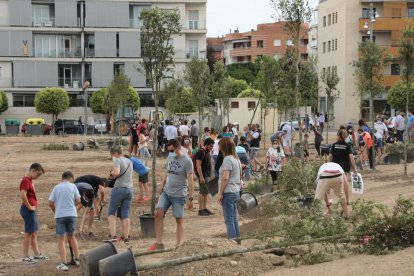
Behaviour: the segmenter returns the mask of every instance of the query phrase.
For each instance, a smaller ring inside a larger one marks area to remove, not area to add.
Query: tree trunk
[[[406,85],[407,87],[406,100],[406,104],[405,123],[405,130],[404,149],[404,176],[407,176],[407,149],[409,136],[408,129],[408,114],[409,110],[408,108],[409,104],[408,103],[409,99],[410,83],[409,78],[408,76]]]
[[[203,142],[202,139],[202,133],[204,133],[203,127],[202,116],[202,107],[200,106],[198,107],[199,119],[199,139],[198,143],[200,149]]]
[[[251,118],[250,125],[252,124],[257,110],[260,103],[261,98],[261,94],[258,99],[257,103],[255,107],[254,112]]]
[[[151,215],[154,216],[155,214],[155,204],[157,187],[156,176],[156,161],[157,139],[158,133],[159,119],[158,108],[159,102],[158,93],[160,84],[159,84],[158,80],[155,85],[154,97],[155,109],[155,123],[154,136],[152,147],[152,166],[151,170],[152,174],[152,181],[151,202]]]

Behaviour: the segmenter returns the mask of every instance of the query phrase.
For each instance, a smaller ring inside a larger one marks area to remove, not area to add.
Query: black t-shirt
[[[250,149],[249,145],[247,144],[240,143],[239,145],[238,143],[238,146],[243,147],[246,151],[247,155],[249,153]]]
[[[93,188],[90,184],[83,182],[79,182],[75,184],[78,190],[80,195],[81,195],[81,204],[86,207],[91,207],[93,204],[93,200],[86,202],[83,195],[88,190],[93,190]]]
[[[332,154],[332,162],[339,164],[345,172],[349,172],[351,168],[351,164],[350,162],[349,155],[352,154],[352,148],[349,144],[344,141],[340,141],[332,144],[330,153]]]
[[[102,179],[100,177],[93,175],[84,175],[75,179],[74,183],[87,183],[92,186],[93,189],[95,193],[96,194],[99,189],[99,185],[103,184],[102,183]]]
[[[201,169],[202,171],[203,177],[210,177],[211,175],[211,160],[210,153],[205,150],[202,148],[200,149],[199,149],[195,156],[195,160],[200,160],[201,162]],[[196,176],[199,177],[197,170],[196,171]]]

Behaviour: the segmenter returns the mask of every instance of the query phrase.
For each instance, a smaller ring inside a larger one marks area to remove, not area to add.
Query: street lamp
[[[87,131],[88,127],[87,120],[87,115],[88,99],[87,90],[90,86],[90,82],[89,81],[85,81],[82,86],[84,97],[84,135],[87,135]]]

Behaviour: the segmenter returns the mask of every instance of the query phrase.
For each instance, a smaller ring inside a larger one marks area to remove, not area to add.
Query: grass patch
[[[59,150],[69,150],[69,146],[65,144],[57,144],[52,143],[48,144],[44,144],[42,148],[44,150],[58,151]]]

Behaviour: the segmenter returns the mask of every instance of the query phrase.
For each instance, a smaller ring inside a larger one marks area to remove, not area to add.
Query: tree
[[[358,48],[359,54],[359,60],[354,62],[355,71],[354,73],[357,79],[358,89],[362,99],[363,95],[368,95],[370,100],[369,115],[372,125],[372,129],[374,129],[373,99],[376,94],[377,95],[384,91],[384,88],[382,83],[383,77],[383,69],[388,62],[388,59],[385,53],[385,49],[381,48],[373,41],[369,40],[365,40],[364,42],[360,43]],[[375,169],[375,147],[372,147],[373,163],[373,169]]]
[[[181,29],[180,19],[180,15],[177,9],[173,10],[162,10],[158,8],[152,8],[143,10],[140,16],[142,23],[141,31],[142,33],[141,40],[143,51],[141,54],[143,59],[142,64],[150,84],[152,88],[155,107],[155,114],[158,114],[160,92],[161,88],[161,82],[168,67],[174,63],[174,47],[172,43],[172,36],[180,33]],[[151,209],[151,214],[154,215],[155,209],[155,201],[157,185],[156,178],[156,154],[152,154],[152,186]],[[159,117],[155,115],[155,122],[154,137],[158,136]],[[156,143],[153,143],[152,153],[156,153]]]
[[[229,122],[230,104],[230,100],[229,100],[232,95],[233,84],[228,77],[226,79],[226,70],[223,63],[220,61],[214,63],[212,73],[211,75],[212,87],[211,87],[213,99],[218,99],[218,107],[220,110],[221,117],[222,115],[220,128],[222,128],[224,124],[223,123],[223,119],[227,114],[227,122]]]
[[[210,96],[209,95],[211,83],[211,76],[209,68],[206,60],[193,57],[191,61],[186,64],[185,74],[185,78],[188,84],[191,88],[193,92],[193,101],[199,114],[199,137],[203,136],[202,135],[203,125],[204,109],[209,103]]]
[[[0,91],[0,114],[7,110],[8,108],[8,99],[5,92],[4,91]]]
[[[339,98],[339,91],[336,87],[339,82],[339,78],[337,74],[336,70],[330,70],[326,72],[321,72],[321,79],[325,86],[325,91],[327,98],[327,102],[329,118],[333,118],[334,110],[334,105],[335,101]],[[327,123],[326,132],[327,144],[328,142],[328,134],[329,122],[333,119],[329,119]]]
[[[238,64],[237,63],[228,65],[226,68],[227,74],[233,78],[246,81],[247,84],[252,85],[254,82],[256,78],[259,68],[257,64],[249,62],[250,63],[246,63]]]
[[[388,91],[387,99],[387,103],[393,108],[396,110],[401,111],[406,109],[406,105],[407,101],[406,99],[407,89],[406,81],[400,80],[395,83]],[[412,82],[411,82],[410,86],[408,104],[408,110],[414,110],[414,86]]]
[[[239,98],[261,98],[261,99],[265,98],[264,92],[263,94],[260,90],[258,90],[253,88],[249,88],[244,90],[236,97]]]
[[[230,93],[229,97],[232,98],[232,97],[236,97],[244,90],[250,87],[245,80],[242,80],[236,79],[230,76],[229,75],[226,79],[226,86]]]
[[[174,78],[165,84],[162,92],[166,99],[166,107],[172,116],[173,115],[179,113],[191,113],[195,111],[193,101],[193,97],[191,89],[185,87],[185,81],[180,77],[172,77]]]
[[[300,80],[300,89],[299,87],[301,98],[301,105],[305,105],[305,113],[307,113],[307,106],[311,106],[312,110],[317,110],[318,106],[318,96],[319,88],[318,81],[317,62],[316,58],[312,56],[306,61],[300,62],[300,72],[299,76]]]
[[[36,112],[47,114],[52,114],[52,126],[54,129],[54,123],[58,116],[60,114],[64,112],[69,109],[70,102],[69,97],[67,93],[64,89],[56,87],[50,88],[45,88],[41,90],[36,94],[35,98],[35,102]]]
[[[412,90],[411,88],[413,76],[414,60],[414,30],[411,26],[411,28],[404,30],[400,39],[399,59],[403,69],[402,74],[405,85],[405,109],[406,113],[405,120],[405,133],[408,138],[408,122],[409,102]],[[408,141],[407,137],[404,141],[405,146],[404,149],[404,175],[407,176],[407,147]]]

